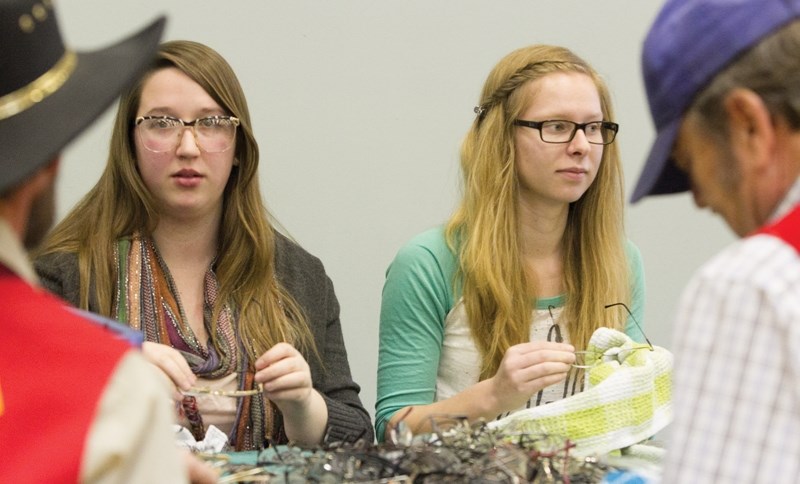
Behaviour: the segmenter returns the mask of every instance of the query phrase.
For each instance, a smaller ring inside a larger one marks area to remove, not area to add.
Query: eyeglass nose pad
[[[179,132],[178,139],[177,149],[181,150],[184,145],[184,142],[187,132],[189,132],[190,139],[192,144],[189,146],[191,146],[199,151],[200,149],[199,142],[195,133],[194,126],[182,126],[182,128]]]

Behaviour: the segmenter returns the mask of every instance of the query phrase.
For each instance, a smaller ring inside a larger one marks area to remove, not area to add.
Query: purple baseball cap
[[[737,57],[764,38],[800,16],[800,0],[668,0],[661,9],[645,40],[642,56],[643,72],[650,110],[657,134],[630,201],[635,202],[648,195],[675,193],[690,190],[689,178],[676,167],[672,158],[672,149],[684,114],[696,96],[714,77]]]

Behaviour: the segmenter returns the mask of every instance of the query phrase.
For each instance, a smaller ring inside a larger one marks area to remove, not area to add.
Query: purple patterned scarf
[[[210,379],[220,378],[237,371],[246,376],[240,379],[239,390],[254,389],[253,371],[249,368],[246,352],[242,350],[236,332],[236,316],[228,303],[220,312],[215,325],[211,324],[212,309],[216,303],[218,284],[212,265],[206,272],[204,280],[204,322],[210,336],[210,343],[207,347],[198,341],[189,325],[169,271],[150,238],[135,234],[130,238],[120,239],[115,248],[115,261],[119,265],[113,317],[144,333],[145,341],[167,344],[182,352],[195,375]],[[260,394],[241,398],[238,405],[235,424],[228,441],[237,450],[261,449],[265,440],[285,441],[279,411]],[[202,439],[206,431],[194,397],[185,396],[181,405],[195,438]]]

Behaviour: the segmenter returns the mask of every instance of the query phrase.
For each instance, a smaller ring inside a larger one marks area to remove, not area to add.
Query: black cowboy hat
[[[64,46],[51,0],[0,0],[0,195],[21,182],[56,157],[60,150],[101,114],[153,59],[165,24],[162,16],[137,33],[111,46],[93,52],[75,52]]]

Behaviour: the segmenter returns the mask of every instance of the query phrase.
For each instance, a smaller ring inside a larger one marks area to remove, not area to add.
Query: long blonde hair
[[[101,314],[112,316],[117,269],[114,259],[114,246],[117,240],[137,232],[150,235],[158,224],[159,214],[152,196],[145,186],[137,169],[133,138],[133,125],[144,83],[155,71],[174,66],[195,81],[229,114],[239,118],[235,154],[238,164],[234,166],[224,191],[222,220],[219,229],[219,246],[215,270],[219,284],[218,301],[212,311],[212,326],[226,302],[232,304],[239,316],[237,328],[251,363],[276,343],[282,341],[290,342],[299,348],[317,354],[304,312],[275,277],[275,233],[262,200],[258,179],[259,150],[251,128],[250,116],[243,90],[230,65],[214,50],[202,44],[189,41],[171,41],[161,45],[155,61],[147,72],[122,95],[114,125],[107,165],[99,181],[54,230],[40,250],[40,254],[62,252],[77,253],[80,282],[80,307],[88,309],[91,294]],[[209,334],[214,345],[217,331],[213,327]]]
[[[537,294],[535,282],[527,278],[522,259],[518,207],[519,194],[513,121],[527,108],[531,100],[522,87],[553,72],[576,72],[590,76],[598,90],[604,120],[614,121],[609,91],[598,74],[583,60],[564,47],[537,45],[516,50],[502,59],[490,73],[483,88],[478,113],[462,145],[463,199],[446,226],[447,243],[458,254],[459,266],[456,284],[462,295],[472,335],[482,357],[481,380],[493,376],[509,346],[530,340],[531,315],[536,303],[531,296]],[[600,326],[623,327],[626,316],[616,309],[606,310],[605,305],[618,302],[630,303],[629,269],[624,249],[623,197],[624,185],[616,142],[604,147],[602,160],[596,179],[581,198],[570,205],[567,224],[563,237],[563,281],[566,298],[561,320],[566,322],[572,344],[577,348],[585,348],[592,333]]]

